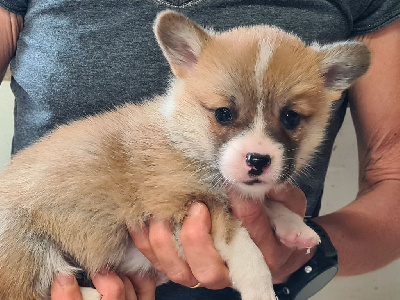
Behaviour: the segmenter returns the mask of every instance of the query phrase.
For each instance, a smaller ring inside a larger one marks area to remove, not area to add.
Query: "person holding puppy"
[[[201,24],[221,30],[240,25],[267,23],[292,31],[310,43],[316,40],[322,44],[352,38],[362,39],[371,49],[372,63],[369,71],[333,108],[333,116],[321,154],[316,161],[310,177],[305,179],[301,187],[267,195],[270,199],[281,202],[300,215],[313,216],[315,222],[324,229],[338,252],[339,262],[339,275],[356,275],[377,269],[400,257],[400,239],[399,172],[400,166],[395,158],[400,146],[398,132],[399,97],[400,59],[398,53],[400,42],[400,5],[395,1],[377,1],[334,4],[326,1],[296,1],[290,6],[280,7],[279,2],[255,5],[246,1],[236,6],[227,1],[199,1],[121,2],[111,5],[108,1],[84,2],[10,1],[2,0],[0,4],[1,39],[0,48],[0,71],[4,71],[12,57],[13,90],[16,96],[14,153],[26,147],[57,125],[108,109],[126,102],[134,101],[164,91],[167,76],[167,68],[153,40],[151,26],[156,12],[172,6]],[[172,281],[190,287],[200,286],[219,290],[187,289],[171,283],[157,288],[157,299],[190,299],[234,299],[238,295],[228,288],[230,282],[225,264],[214,248],[209,232],[211,225],[207,208],[200,203],[192,206],[182,229],[181,238],[187,261],[180,258],[176,252],[168,225],[154,219],[148,228],[135,228],[131,234],[136,245],[157,269],[164,271]],[[360,168],[360,191],[356,199],[346,207],[330,215],[317,217],[326,169],[334,138],[341,124],[347,101],[351,108],[358,137]],[[232,208],[261,250],[272,272],[275,283],[284,283],[316,253],[314,248],[311,255],[285,247],[277,240],[261,205],[232,198]],[[114,273],[96,275],[92,281],[105,299],[154,299],[154,283],[150,279],[120,278]],[[52,292],[52,299],[79,299],[75,278],[69,276],[55,279]]]

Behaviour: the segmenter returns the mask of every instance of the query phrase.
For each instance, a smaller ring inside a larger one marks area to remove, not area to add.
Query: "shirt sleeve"
[[[8,11],[15,14],[23,16],[25,15],[28,7],[28,0],[0,0],[0,7],[2,7]]]
[[[361,9],[354,13],[355,18],[353,20],[353,29],[350,36],[362,35],[376,31],[388,25],[394,21],[400,18],[400,0],[372,0],[368,1],[364,0],[360,0],[358,8]]]

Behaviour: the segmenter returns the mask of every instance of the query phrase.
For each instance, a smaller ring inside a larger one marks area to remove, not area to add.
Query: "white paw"
[[[82,298],[84,300],[100,300],[102,296],[101,295],[97,290],[92,288],[86,287],[81,287],[80,290],[81,290]]]
[[[304,249],[311,248],[320,243],[320,239],[317,233],[305,224],[296,222],[297,223],[289,223],[276,225],[276,234],[279,240],[285,245],[290,248]]]
[[[320,243],[320,239],[316,232],[309,227],[304,223],[302,218],[288,209],[282,204],[277,202],[269,202],[268,205],[267,213],[272,225],[275,229],[275,233],[277,237],[282,243],[288,247],[302,249],[311,248]]]

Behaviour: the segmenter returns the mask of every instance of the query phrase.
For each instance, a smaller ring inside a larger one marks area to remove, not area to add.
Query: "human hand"
[[[202,203],[194,203],[189,210],[188,215],[183,224],[180,236],[181,243],[186,260],[179,256],[171,229],[166,222],[152,219],[149,228],[136,228],[131,231],[131,235],[137,248],[148,258],[156,269],[167,274],[170,280],[189,287],[195,286],[199,282],[201,286],[213,289],[218,289],[230,286],[229,271],[226,265],[215,248],[211,234],[211,219],[207,207]],[[229,193],[234,214],[239,219],[263,254],[272,274],[274,283],[280,283],[286,281],[287,277],[311,258],[311,254],[306,254],[306,250],[299,250],[291,249],[282,244],[276,237],[266,214],[264,204],[244,199],[240,196]],[[301,190],[293,187],[289,187],[278,192],[270,192],[268,200],[281,202],[288,208],[303,217],[306,209],[306,199]]]
[[[155,283],[153,279],[137,277],[129,276],[131,277],[123,276],[119,277],[116,273],[110,271],[106,274],[99,273],[92,277],[92,281],[98,292],[102,300],[155,300]],[[53,282],[51,289],[51,300],[82,300],[82,294],[74,275],[58,275]]]
[[[180,238],[185,258],[178,254],[172,232],[167,222],[151,219],[149,227],[137,227],[130,230],[131,236],[135,245],[151,262],[156,269],[166,274],[171,281],[184,285],[191,288],[199,283],[202,287],[206,287],[210,289],[219,289],[224,288],[230,285],[229,272],[224,262],[215,248],[211,234],[211,221],[210,214],[205,204],[201,203],[194,203],[190,208],[181,230]]]

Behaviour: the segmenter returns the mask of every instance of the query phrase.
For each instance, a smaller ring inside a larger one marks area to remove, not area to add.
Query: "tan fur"
[[[224,188],[228,185],[235,190],[235,183],[228,183],[219,170],[219,161],[223,145],[243,132],[250,130],[256,115],[264,117],[259,135],[277,137],[282,146],[297,145],[295,173],[308,161],[323,137],[323,132],[329,117],[331,102],[339,97],[340,91],[326,86],[323,71],[338,60],[326,54],[326,48],[307,47],[298,38],[272,27],[262,26],[239,28],[223,33],[208,33],[184,17],[172,12],[164,12],[158,17],[155,27],[156,36],[177,78],[168,93],[142,105],[130,105],[61,127],[32,146],[16,155],[0,179],[0,299],[48,299],[50,285],[54,275],[77,270],[63,258],[70,258],[91,276],[104,267],[118,271],[122,266],[130,240],[127,228],[139,224],[146,224],[150,217],[168,220],[177,233],[186,215],[188,206],[194,201],[202,201],[210,208],[213,224],[212,233],[218,250],[232,269],[231,275],[244,300],[273,299],[273,293],[269,271],[263,262],[261,253],[254,245],[249,248],[251,261],[246,268],[253,268],[259,279],[253,280],[252,274],[240,274],[240,262],[246,259],[242,243],[251,243],[250,238],[230,212]],[[292,132],[281,127],[280,112],[286,106],[302,114],[301,125]],[[234,123],[223,127],[215,120],[214,111],[221,107],[229,107],[236,113]],[[336,83],[335,73],[330,72],[330,86]],[[348,80],[349,84],[364,72],[365,68]],[[271,55],[265,59],[258,55]],[[152,272],[147,269],[135,271]]]

